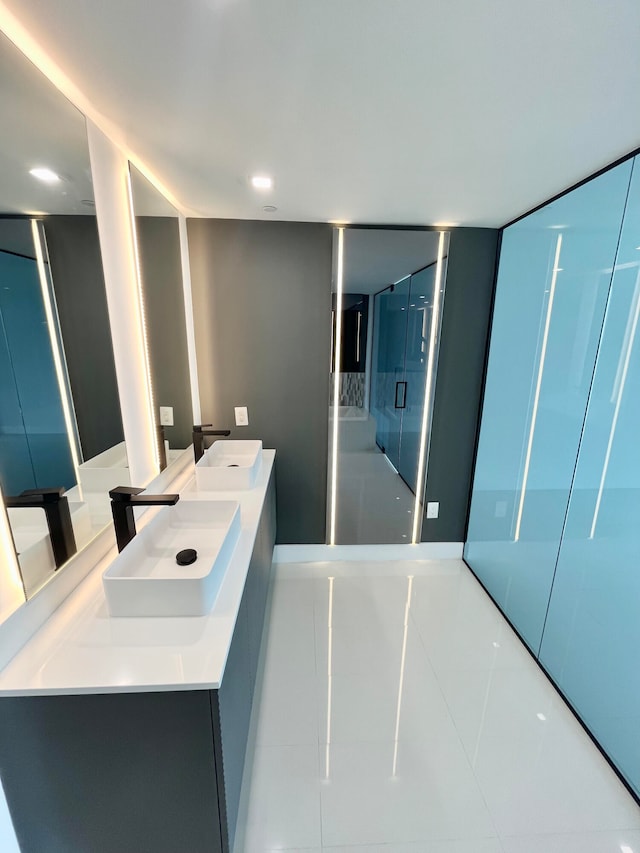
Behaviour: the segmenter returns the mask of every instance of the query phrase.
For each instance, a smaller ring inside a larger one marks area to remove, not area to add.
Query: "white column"
[[[155,425],[152,408],[148,368],[148,355],[145,348],[133,239],[130,203],[128,193],[128,161],[122,151],[87,118],[87,127],[97,218],[103,264],[106,292],[122,418],[132,485],[145,486],[157,473]]]

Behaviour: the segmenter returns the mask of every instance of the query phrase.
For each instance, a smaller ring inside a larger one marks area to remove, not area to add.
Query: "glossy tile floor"
[[[270,619],[265,636],[264,666],[257,692],[253,723],[256,743],[245,769],[240,824],[235,853],[266,853],[277,850],[347,853],[640,853],[640,810],[463,563],[453,560],[422,562],[277,565]]]
[[[355,451],[339,451],[338,471],[336,544],[406,544],[411,542],[415,496],[400,476],[390,464],[386,456],[374,445],[372,449]]]

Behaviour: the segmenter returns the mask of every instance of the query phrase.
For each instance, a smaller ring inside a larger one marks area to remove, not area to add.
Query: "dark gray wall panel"
[[[159,422],[158,406],[170,406],[174,407],[174,426],[165,428],[165,435],[172,448],[186,448],[192,442],[192,406],[188,357],[178,220],[173,217],[159,217],[137,216],[136,220],[139,248],[141,272],[144,288],[145,306],[153,388],[156,410],[155,415]]]
[[[423,519],[422,541],[464,541],[484,371],[486,349],[491,311],[499,231],[492,229],[458,228],[451,233],[429,462],[426,500],[440,502],[439,519]]]
[[[22,853],[122,853],[129,850],[138,853],[218,853],[221,849],[209,691],[0,698],[0,775]]]
[[[123,440],[123,432],[98,234],[95,216],[50,216],[45,219],[45,232],[76,416],[84,458],[88,459]]]
[[[324,543],[327,472],[332,244],[331,226],[301,223],[193,219],[188,221],[189,242],[202,418],[220,428],[232,428],[234,438],[258,438],[277,451],[278,543]],[[234,406],[248,405],[250,426],[234,429]]]

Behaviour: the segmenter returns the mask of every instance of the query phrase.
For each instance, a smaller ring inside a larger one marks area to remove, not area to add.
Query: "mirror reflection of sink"
[[[121,442],[79,465],[80,486],[90,492],[97,492],[105,494],[117,485],[130,485],[130,476],[125,443]]]
[[[103,575],[103,583],[110,616],[199,616],[208,613],[213,605],[226,570],[240,535],[240,505],[235,501],[181,501],[174,506],[164,508],[135,537],[118,556]],[[176,554],[185,549],[195,549],[198,556],[193,564],[181,566],[176,563]]]
[[[24,586],[31,592],[39,588],[55,571],[55,562],[45,514],[40,508],[8,508],[7,512],[16,549]],[[94,535],[89,507],[82,501],[69,500],[69,507],[77,549],[83,547]]]
[[[218,440],[208,449],[196,465],[195,469],[197,488],[202,491],[233,490],[246,490],[254,487],[262,462],[262,440]]]

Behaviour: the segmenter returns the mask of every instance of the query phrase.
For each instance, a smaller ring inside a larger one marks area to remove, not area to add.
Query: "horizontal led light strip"
[[[544,368],[549,331],[556,286],[557,276],[559,269],[559,261],[562,242],[562,233],[557,238],[550,290],[548,302],[535,392],[526,454],[520,498],[514,537],[514,542],[519,541],[524,504],[528,479],[532,448],[536,424],[539,401]]]
[[[42,242],[37,219],[31,219],[31,226],[44,309],[46,318],[55,370],[60,396],[68,442],[77,485],[80,485],[79,464],[79,458],[75,427],[75,420],[72,414],[68,387],[57,335],[52,300],[45,268]]]
[[[133,249],[137,283],[139,310],[143,344],[145,373],[148,395],[148,405],[155,460],[158,473],[160,469],[160,452],[158,442],[158,432],[156,428],[155,405],[151,373],[150,359],[144,297],[135,215],[133,201],[133,193],[131,179],[131,172],[127,168],[127,184]]]
[[[423,410],[415,499],[412,536],[412,544],[417,544],[421,529],[422,511],[422,501],[425,485],[427,447],[429,435],[429,428],[433,406],[434,371],[440,311],[444,246],[446,232],[440,231],[439,239],[435,281],[435,290],[428,352]]]
[[[344,228],[338,228],[338,235],[337,275],[336,280],[335,339],[333,405],[332,467],[330,526],[330,545],[335,545],[337,502],[338,433],[339,423],[340,377],[342,337],[343,268],[343,258]]]
[[[640,315],[640,272],[635,282],[634,299],[635,303],[631,330],[628,337],[625,355],[611,428],[602,472],[599,487],[589,538],[594,539],[601,504],[603,491],[606,478],[622,400],[633,347]]]

